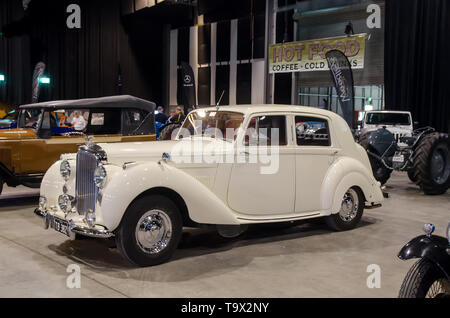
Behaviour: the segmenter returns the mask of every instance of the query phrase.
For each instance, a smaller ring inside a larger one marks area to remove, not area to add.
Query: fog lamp
[[[69,195],[65,194],[58,196],[58,204],[60,209],[66,214],[72,210],[72,204],[73,198]]]
[[[97,187],[101,189],[102,188],[103,188],[106,182],[106,178],[107,174],[105,168],[101,164],[95,169],[94,174],[94,181]]]
[[[45,196],[40,196],[39,199],[39,209],[42,211],[46,210],[47,206],[47,200]]]
[[[69,178],[71,173],[71,168],[69,163],[68,160],[63,160],[60,165],[60,173],[61,175],[64,179],[66,182]]]
[[[93,212],[90,208],[85,214],[85,219],[88,226],[91,227],[95,226],[96,221],[96,217],[95,212]]]

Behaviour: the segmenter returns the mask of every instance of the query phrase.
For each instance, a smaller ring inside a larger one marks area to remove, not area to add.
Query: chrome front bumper
[[[41,218],[44,223],[44,228],[47,229],[54,224],[54,219],[58,219],[67,222],[67,224],[70,239],[75,239],[75,234],[96,238],[101,238],[103,239],[113,237],[115,234],[105,229],[91,228],[87,226],[83,226],[76,224],[70,220],[70,221],[63,220],[57,217],[53,216],[47,211],[37,208],[34,210],[34,214]]]

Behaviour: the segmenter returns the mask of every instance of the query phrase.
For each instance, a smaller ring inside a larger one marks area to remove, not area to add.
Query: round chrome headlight
[[[107,174],[105,168],[101,164],[95,169],[94,174],[94,181],[97,187],[101,189],[102,188],[103,188],[106,182],[106,178]]]
[[[71,168],[69,163],[68,160],[63,160],[60,165],[60,173],[61,175],[64,179],[66,182],[69,178],[71,173]]]
[[[65,194],[58,196],[58,204],[60,209],[65,213],[67,213],[71,211],[72,209],[72,197],[66,194]]]

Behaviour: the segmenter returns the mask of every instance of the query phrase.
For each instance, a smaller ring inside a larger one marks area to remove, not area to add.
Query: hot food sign
[[[329,68],[325,54],[331,50],[340,50],[346,55],[350,63],[352,69],[364,69],[365,44],[366,34],[359,34],[352,36],[338,37],[297,42],[293,42],[271,45],[269,47],[269,73],[275,73],[298,72],[323,71],[327,71]]]

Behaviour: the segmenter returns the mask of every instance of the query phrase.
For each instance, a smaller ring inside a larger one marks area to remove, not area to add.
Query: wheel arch
[[[156,195],[161,195],[166,197],[176,204],[181,214],[183,221],[183,226],[193,226],[197,224],[191,219],[189,215],[189,211],[185,201],[179,193],[174,190],[167,187],[159,186],[155,186],[157,187],[150,188],[146,190],[141,193],[130,202],[127,208],[137,200],[147,196]]]

